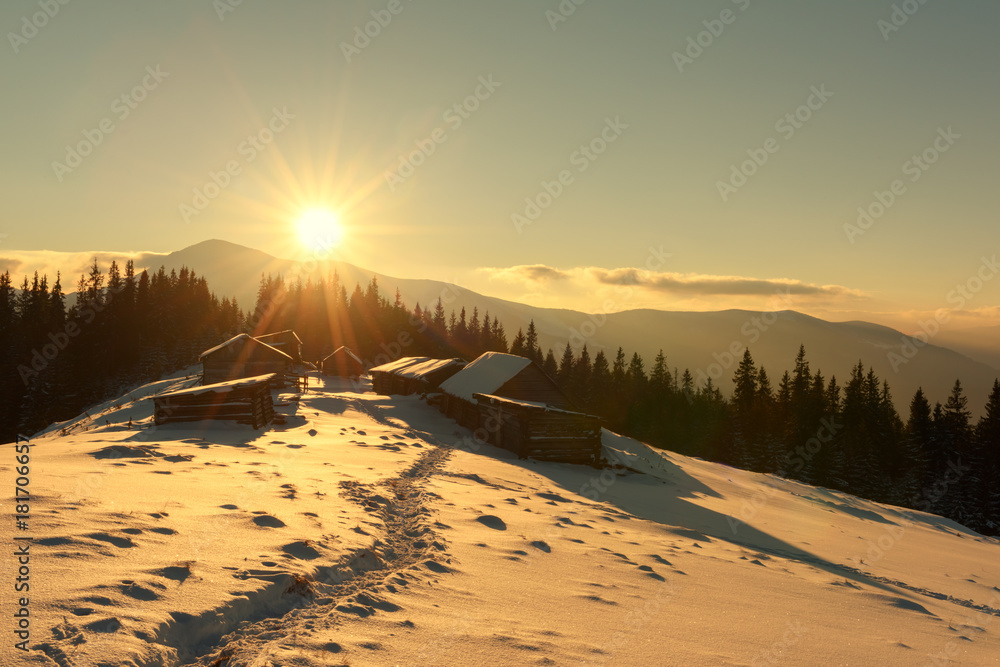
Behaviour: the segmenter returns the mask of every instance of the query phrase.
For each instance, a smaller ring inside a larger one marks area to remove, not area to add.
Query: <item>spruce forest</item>
[[[488,350],[532,357],[585,412],[601,416],[609,429],[671,451],[846,492],[877,501],[943,515],[986,535],[1000,534],[1000,381],[987,397],[967,397],[958,378],[945,404],[931,404],[921,389],[911,398],[907,416],[897,414],[889,384],[859,362],[841,381],[810,367],[806,349],[788,350],[792,370],[774,378],[746,352],[733,377],[730,399],[710,379],[698,387],[689,371],[671,367],[664,350],[649,362],[636,353],[581,350],[541,351],[533,322],[512,334],[490,313],[446,311],[446,296],[433,304],[404,305],[398,292],[392,300],[381,293],[376,280],[348,291],[335,273],[316,281],[285,283],[282,278],[262,277],[254,310],[244,312],[234,300],[214,296],[205,279],[188,269],[135,273],[131,262],[103,271],[95,260],[88,273],[79,277],[70,307],[59,274],[51,285],[47,276],[26,278],[16,287],[8,272],[0,276],[0,441],[6,442],[77,414],[130,388],[196,363],[199,353],[240,332],[255,334],[294,329],[303,342],[303,357],[315,361],[341,345],[348,345],[371,367],[404,356],[459,357],[469,360]],[[973,420],[968,401],[984,401],[983,417]]]

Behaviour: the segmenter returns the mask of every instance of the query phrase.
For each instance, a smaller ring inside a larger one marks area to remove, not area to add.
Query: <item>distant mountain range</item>
[[[1000,347],[989,342],[1000,340],[1000,330],[982,331],[971,337],[948,331],[922,347],[897,330],[866,322],[829,322],[793,311],[766,313],[737,310],[714,312],[672,312],[643,309],[603,315],[560,309],[539,308],[492,297],[438,281],[395,278],[343,262],[330,262],[325,270],[336,270],[350,292],[356,282],[364,286],[375,276],[383,293],[391,299],[398,288],[407,306],[432,307],[440,296],[447,311],[465,308],[470,315],[474,306],[501,319],[510,339],[533,318],[543,350],[551,347],[558,358],[568,341],[577,352],[585,342],[592,356],[602,348],[612,359],[618,347],[641,354],[648,369],[661,348],[671,368],[690,369],[700,384],[710,376],[727,396],[732,388],[731,377],[746,345],[759,365],[765,366],[775,386],[783,372],[792,368],[800,344],[804,344],[812,371],[836,376],[842,386],[859,360],[889,382],[900,414],[906,419],[910,398],[921,385],[931,401],[945,401],[955,379],[961,379],[973,413],[979,414],[995,379],[1000,376]],[[236,297],[244,311],[253,309],[261,274],[291,275],[297,263],[225,241],[209,240],[156,259],[156,270],[161,264],[169,270],[186,266],[205,278],[216,295]],[[945,340],[955,349],[944,347]]]

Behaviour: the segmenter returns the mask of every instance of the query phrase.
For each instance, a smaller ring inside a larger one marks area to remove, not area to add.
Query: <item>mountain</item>
[[[690,369],[700,386],[709,376],[728,395],[732,376],[746,345],[757,363],[766,367],[775,386],[784,371],[792,369],[800,344],[805,346],[811,369],[837,378],[842,386],[859,360],[889,382],[902,417],[907,417],[909,401],[918,387],[923,387],[930,401],[945,401],[956,379],[961,379],[974,414],[982,408],[995,378],[1000,377],[1000,353],[984,344],[961,348],[967,355],[938,344],[937,338],[921,348],[898,330],[866,322],[830,322],[793,311],[766,313],[738,310],[714,312],[672,312],[644,309],[608,314],[589,314],[571,310],[540,308],[488,296],[438,281],[397,278],[364,269],[345,262],[330,262],[323,268],[336,271],[349,290],[356,283],[366,284],[375,276],[383,292],[391,297],[398,288],[406,305],[428,307],[441,298],[446,311],[475,308],[501,319],[511,340],[518,329],[534,319],[543,350],[551,347],[558,358],[567,341],[577,352],[585,343],[593,356],[601,348],[612,358],[620,345],[628,355],[639,352],[648,370],[660,348],[665,352],[670,368]],[[206,278],[217,295],[235,296],[244,310],[253,309],[261,274],[290,274],[296,263],[222,240],[210,240],[156,259],[169,270],[187,266]],[[995,359],[997,365],[985,364],[982,358]]]
[[[946,346],[970,357],[1000,369],[1000,326],[986,326],[959,330],[943,329],[935,339],[937,343]]]

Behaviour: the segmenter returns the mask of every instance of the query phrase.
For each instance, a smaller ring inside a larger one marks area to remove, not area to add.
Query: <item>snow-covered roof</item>
[[[239,379],[207,385],[197,387],[159,394],[154,398],[160,398],[184,396],[192,396],[210,393],[226,393],[242,387],[251,386],[268,382],[277,375],[273,373],[252,377]]]
[[[439,389],[448,394],[472,402],[475,393],[492,394],[526,367],[532,363],[528,358],[497,352],[486,352],[442,384]]]
[[[323,359],[323,361],[332,358],[341,353],[345,354],[351,359],[361,365],[363,364],[362,360],[351,350],[345,346],[341,346],[329,355]]]
[[[302,343],[301,339],[297,335],[294,330],[289,329],[283,331],[264,334],[259,335],[254,337],[257,339],[263,341],[266,339],[279,337],[280,336],[285,336],[289,334],[300,344]]]
[[[430,359],[430,360],[410,365],[406,367],[397,373],[399,376],[409,378],[418,378],[430,373],[450,366],[459,365],[465,365],[464,361],[460,359]]]
[[[394,372],[413,365],[432,360],[428,357],[405,357],[370,369],[370,372]]]
[[[285,357],[291,361],[293,359],[284,352],[245,333],[241,333],[218,345],[203,352],[199,356],[199,362],[205,357],[214,353],[224,348],[241,341],[245,344],[247,342],[251,342],[254,344],[260,345],[280,355]]]
[[[497,396],[477,392],[474,396],[475,399],[483,399],[493,403],[502,403],[516,406],[541,409],[547,412],[586,416],[600,419],[599,417],[576,411],[565,410],[551,406],[545,403],[512,399],[504,397]]]

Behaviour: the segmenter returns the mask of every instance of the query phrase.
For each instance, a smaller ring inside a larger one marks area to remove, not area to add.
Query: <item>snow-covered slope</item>
[[[148,398],[122,402],[121,414],[108,410],[87,431],[54,429],[32,441],[30,530],[14,532],[12,498],[5,496],[0,540],[31,536],[30,652],[16,651],[9,633],[0,650],[3,665],[431,665],[620,664],[625,665],[996,664],[1000,655],[1000,544],[939,517],[878,505],[843,494],[650,449],[635,441],[605,431],[605,454],[617,467],[606,469],[518,460],[509,453],[483,444],[417,398],[356,393],[350,384],[313,376],[309,393],[277,395],[284,422],[266,431],[207,422],[149,428]],[[0,479],[14,484],[14,445],[2,445]],[[0,617],[12,620],[18,600],[0,595]],[[8,586],[14,574],[10,555],[2,560]]]

